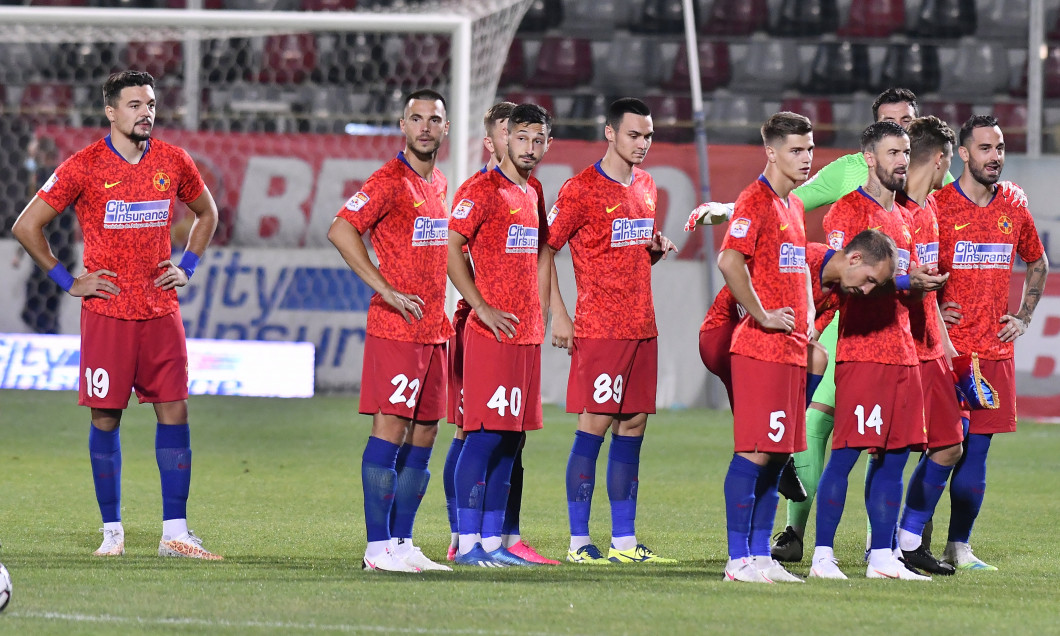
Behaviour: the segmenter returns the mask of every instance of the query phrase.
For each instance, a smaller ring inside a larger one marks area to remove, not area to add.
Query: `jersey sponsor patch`
[[[741,217],[736,219],[735,219],[730,223],[729,234],[735,238],[742,238],[746,237],[750,227],[751,222],[749,218]]]
[[[412,246],[448,245],[448,219],[436,219],[421,216],[416,218],[414,222],[414,229],[412,237]]]
[[[42,187],[41,190],[48,193],[57,182],[58,178],[56,173],[53,173],[50,177],[45,183]]]
[[[939,261],[939,242],[931,242],[933,243],[921,244],[916,244],[918,259],[921,265],[937,265]]]
[[[641,219],[615,218],[612,222],[612,234],[611,247],[619,247],[642,244],[651,243],[654,224],[654,219]]]
[[[845,233],[839,230],[833,230],[828,235],[827,240],[829,247],[835,250],[841,250],[844,246]]]
[[[1012,245],[1005,243],[976,243],[968,241],[958,241],[955,246],[952,267],[958,269],[1010,269],[1012,262]]]
[[[346,209],[355,212],[359,211],[371,198],[361,190],[352,196],[345,204]]]
[[[805,247],[792,244],[793,243],[783,243],[780,245],[779,260],[779,271],[785,273],[800,273],[805,272],[806,265],[805,252]]]
[[[536,253],[538,250],[538,228],[524,226],[520,224],[511,224],[509,228],[506,243],[506,253]]]
[[[165,226],[169,223],[170,201],[166,200],[130,202],[118,200],[107,201],[103,225],[104,229],[115,230]]]
[[[469,214],[474,205],[474,202],[468,199],[462,199],[454,208],[452,212],[452,218],[462,219],[466,218]]]
[[[551,226],[558,215],[559,211],[558,207],[554,205],[551,209],[547,217],[547,225]]]

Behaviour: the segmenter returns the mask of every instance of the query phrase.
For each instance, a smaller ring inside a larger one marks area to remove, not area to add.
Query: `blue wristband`
[[[184,270],[188,278],[191,278],[201,258],[193,252],[185,251],[178,266],[179,267]]]
[[[65,291],[69,291],[75,279],[61,262],[57,262],[57,264],[47,273],[48,277],[54,281],[57,285]]]
[[[911,290],[910,275],[900,275],[895,278],[896,289],[901,290]]]

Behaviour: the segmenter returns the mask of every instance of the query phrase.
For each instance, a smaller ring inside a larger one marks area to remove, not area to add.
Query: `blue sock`
[[[809,405],[816,390],[822,381],[824,376],[816,374],[809,373],[807,374],[806,395],[806,405]]]
[[[724,493],[726,509],[728,552],[730,560],[750,557],[750,541],[756,486],[763,468],[741,456],[733,454],[724,482]]]
[[[511,475],[521,433],[509,432],[501,432],[501,442],[496,446],[487,471],[481,530],[482,538],[500,537],[503,527],[505,512],[509,500]]]
[[[634,536],[639,478],[639,457],[643,440],[643,436],[625,436],[612,434],[607,467],[607,489],[611,508],[612,526],[612,538]]]
[[[910,477],[905,506],[900,525],[902,529],[917,535],[922,535],[927,521],[931,519],[943,492],[953,467],[940,465],[933,461],[925,455],[917,465]]]
[[[968,543],[985,495],[986,481],[987,456],[991,441],[991,435],[969,434],[966,439],[964,454],[954,469],[950,485],[951,514],[947,541]]]
[[[784,466],[784,462],[769,461],[766,465],[761,467],[761,471],[755,485],[755,501],[752,513],[749,541],[750,556],[770,556],[770,543],[779,499],[778,486],[781,472]]]
[[[871,530],[870,549],[892,549],[897,524],[901,508],[903,491],[903,471],[908,459],[909,448],[899,450],[882,452],[877,459],[877,465],[868,488],[868,496],[866,500],[866,506]]]
[[[399,446],[390,442],[376,437],[369,437],[362,458],[361,470],[367,542],[385,541],[390,539],[390,515],[394,500],[397,476],[395,469]]]
[[[521,441],[512,467],[509,492],[502,530],[502,535],[520,535],[520,520],[523,485],[522,445],[525,440],[525,433],[521,433]]]
[[[449,450],[447,454],[443,470],[443,486],[446,502],[446,506],[451,532],[456,534],[457,530],[457,515],[455,473],[458,460],[462,449],[464,445],[464,439],[454,438],[451,443]]]
[[[411,539],[416,513],[428,486],[431,474],[428,468],[432,447],[421,447],[405,444],[408,449],[403,466],[398,464],[394,502],[392,507],[391,528],[391,536],[400,539]],[[398,462],[402,459],[399,451]]]
[[[456,467],[455,478],[457,506],[458,533],[463,534],[481,534],[483,522],[483,512],[487,475],[490,461],[496,448],[501,442],[501,434],[484,430],[468,432]]]
[[[844,510],[850,472],[860,456],[860,449],[843,448],[832,451],[821,477],[817,491],[816,546],[833,547],[835,535]]]
[[[119,427],[109,433],[90,425],[89,440],[90,459],[97,501],[104,523],[117,522],[121,521],[120,504],[120,493],[122,460]]]
[[[163,520],[178,519],[185,519],[190,486],[192,457],[190,446],[190,429],[187,423],[179,425],[165,425],[158,423],[156,429],[156,459],[160,474],[163,509]]]
[[[570,532],[572,536],[588,536],[591,506],[596,477],[596,464],[604,438],[584,431],[576,431],[575,438],[570,454],[566,471],[566,487]]]
[[[409,443],[404,443],[400,445],[397,457],[395,461],[395,471],[398,473],[399,477],[404,467],[412,445]],[[397,535],[393,534],[393,529],[395,522],[395,520],[397,505],[391,507],[390,519],[391,537],[397,537]]]

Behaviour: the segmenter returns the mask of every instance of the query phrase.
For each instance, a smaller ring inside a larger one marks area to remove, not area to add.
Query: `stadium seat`
[[[568,109],[557,114],[553,136],[562,139],[575,139],[591,141],[603,139],[603,131],[608,103],[602,95],[596,94],[580,94],[574,96]]]
[[[920,110],[922,115],[932,115],[937,117],[945,122],[956,132],[973,113],[973,109],[972,104],[963,102],[935,101],[920,103]]]
[[[769,28],[770,33],[781,36],[812,36],[835,32],[838,27],[838,11],[836,0],[783,0],[780,8]]]
[[[837,31],[841,37],[862,38],[885,38],[904,31],[906,26],[905,0],[853,0],[850,7],[847,22]]]
[[[564,14],[562,0],[533,0],[523,17],[518,29],[518,33],[542,32],[548,29],[557,27],[562,23]]]
[[[724,42],[715,42],[699,41],[698,46],[698,56],[701,87],[704,92],[709,92],[728,85],[732,76],[731,64],[728,44]],[[686,45],[682,43],[675,58],[672,72],[670,76],[663,84],[664,89],[676,91],[688,90],[690,86],[689,66]]]
[[[645,0],[640,10],[639,14],[630,26],[631,31],[645,33],[672,34],[678,35],[684,33],[684,9],[682,0]],[[698,0],[693,0],[694,12],[697,18],[702,14],[698,9]]]
[[[594,78],[594,84],[598,89],[615,93],[639,94],[656,82],[659,77],[662,64],[662,57],[659,47],[659,43],[652,38],[638,35],[616,34],[607,46],[605,58],[609,63],[595,65],[597,69]]]
[[[802,90],[808,93],[825,94],[846,93],[862,90],[867,90],[870,86],[870,69],[868,47],[863,43],[844,42],[821,42],[817,48],[806,81],[802,86]]]
[[[1002,43],[974,37],[961,38],[956,51],[953,63],[942,65],[941,92],[947,96],[978,97],[1008,91],[1010,72],[1006,48]]]
[[[651,112],[654,129],[654,141],[681,143],[687,143],[692,141],[694,135],[692,117],[692,107],[691,98],[686,96],[664,95],[645,96],[644,101],[648,106]]]
[[[436,86],[440,80],[447,75],[450,65],[449,49],[450,45],[449,39],[431,34],[412,34],[404,37],[404,54],[398,57],[393,76],[387,78],[389,86],[398,86],[406,91],[427,86]]]
[[[24,87],[19,103],[19,114],[31,121],[35,127],[46,126],[61,126],[70,125],[70,120],[74,107],[74,91],[72,85],[60,83],[32,83]]]
[[[507,86],[515,84],[521,84],[524,80],[526,73],[526,68],[524,44],[521,38],[517,37],[513,39],[504,64],[499,81],[499,86]]]
[[[593,62],[591,44],[589,40],[560,37],[545,37],[539,50],[534,70],[526,83],[527,87],[542,88],[572,88],[589,83],[593,76]]]
[[[631,18],[632,3],[627,0],[596,0],[589,2],[582,0],[564,0],[563,4],[564,20],[560,28],[564,34],[575,36],[590,36],[596,39],[609,39],[616,28],[623,28],[629,25]]]
[[[767,0],[714,0],[710,11],[702,22],[700,32],[708,35],[741,36],[749,35],[754,32],[766,28],[769,18]]]
[[[1025,45],[1028,35],[1028,27],[1030,20],[1030,0],[980,0],[979,17],[979,23],[984,27],[979,36],[994,39],[999,38],[1021,43]],[[1046,10],[1056,6],[1055,2],[1051,3],[1046,2]]]
[[[4,60],[0,67],[0,84],[16,84],[23,81],[28,77],[35,77],[49,72],[55,65],[58,49],[57,45],[40,42],[0,42],[0,60]]]
[[[907,43],[902,42],[889,45],[883,62],[878,89],[883,90],[890,87],[905,87],[919,94],[937,91],[940,84],[940,71],[938,51],[935,46],[917,42]]]
[[[1043,62],[1043,92],[1045,98],[1055,99],[1060,96],[1060,47],[1049,46],[1047,56]],[[1025,63],[1018,83],[1011,89],[1010,94],[1015,97],[1026,97],[1028,89],[1028,67]]]
[[[735,70],[731,85],[741,90],[773,92],[797,85],[800,78],[799,57],[796,43],[790,39],[770,38],[757,34],[750,39],[744,59]]]
[[[782,101],[780,110],[794,112],[805,116],[810,119],[813,125],[813,139],[816,146],[830,146],[834,144],[836,137],[836,129],[832,101],[825,99],[803,98],[792,97]]]
[[[924,0],[916,16],[916,22],[913,28],[914,35],[932,38],[954,38],[975,33],[977,26],[977,12],[975,0]]]
[[[555,114],[555,107],[553,97],[548,92],[515,92],[507,93],[503,99],[518,104],[529,103],[536,104],[547,110],[550,114]]]
[[[1006,151],[1016,153],[1026,152],[1027,146],[1027,105],[1022,102],[999,102],[994,104],[993,115],[998,119],[998,123],[1004,135]]]
[[[252,46],[250,38],[233,38],[231,39],[217,39],[205,40],[202,45],[202,57],[201,66],[202,72],[208,83],[218,84],[243,80],[250,76],[250,70],[252,55]]]
[[[60,44],[57,49],[57,57],[52,67],[41,72],[41,78],[63,81],[95,83],[100,82],[115,71],[123,70],[118,45],[114,43],[77,42]]]
[[[706,120],[708,138],[711,143],[734,144],[761,144],[760,128],[764,119],[762,101],[756,96],[746,95],[724,94],[719,91],[710,99]]]
[[[126,50],[126,60],[130,68],[135,68],[147,71],[157,79],[164,78],[168,76],[181,76],[183,71],[182,46],[181,41],[169,41],[153,40],[149,41],[130,42]]]
[[[391,67],[390,60],[385,53],[381,35],[374,33],[348,32],[346,33],[321,33],[316,36],[317,68],[315,79],[323,82],[345,84],[355,87],[359,87],[378,82],[383,78],[389,76]]]
[[[258,81],[268,83],[299,83],[308,79],[316,66],[316,40],[312,33],[298,33],[268,36],[265,40],[261,68],[257,76]]]
[[[301,5],[303,11],[351,11],[356,9],[358,4],[357,0],[302,0]]]

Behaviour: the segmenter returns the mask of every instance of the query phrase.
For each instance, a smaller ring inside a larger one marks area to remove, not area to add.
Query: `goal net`
[[[14,218],[59,162],[106,133],[100,85],[111,72],[127,68],[146,69],[157,78],[156,136],[189,150],[218,203],[222,223],[195,279],[181,294],[182,312],[189,338],[308,341],[317,345],[317,389],[357,388],[365,313],[371,292],[348,269],[325,239],[328,226],[339,208],[383,162],[393,157],[405,142],[397,127],[404,95],[417,88],[433,88],[446,96],[452,129],[440,155],[451,193],[482,161],[481,116],[496,99],[497,85],[515,30],[532,0],[225,0],[224,5],[249,10],[218,10],[218,0],[206,0],[206,9],[109,9],[0,6],[0,256],[6,272],[1,280],[0,333],[78,333],[78,303],[64,294],[20,252],[9,231]],[[80,237],[72,213],[64,213],[46,230],[54,252],[75,273],[80,271]],[[174,216],[174,248],[179,251],[192,219],[182,208]]]

